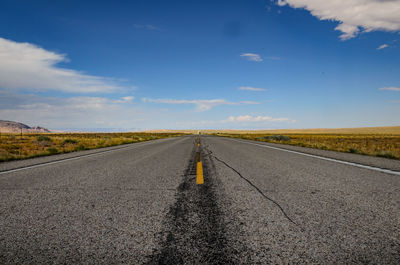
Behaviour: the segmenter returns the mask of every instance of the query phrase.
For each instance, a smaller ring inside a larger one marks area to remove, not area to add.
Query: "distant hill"
[[[50,133],[51,131],[45,128],[37,126],[33,127],[31,127],[25,124],[17,122],[11,121],[0,120],[0,129],[1,133],[20,133],[22,128],[22,133]]]

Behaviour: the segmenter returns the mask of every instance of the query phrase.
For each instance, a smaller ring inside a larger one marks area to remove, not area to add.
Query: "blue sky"
[[[187,1],[11,1],[2,1],[0,12],[0,119],[13,120],[54,129],[71,130],[196,129],[253,129],[382,126],[400,125],[400,1],[356,0],[335,0],[328,2],[315,0]]]

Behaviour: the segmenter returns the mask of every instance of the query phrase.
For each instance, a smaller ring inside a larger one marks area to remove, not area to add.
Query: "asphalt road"
[[[127,145],[122,147],[0,164],[0,218],[0,264],[244,264],[400,264],[400,161],[261,143],[201,135],[201,145],[197,146],[197,135]],[[196,152],[200,152],[203,165],[204,185],[196,185]]]

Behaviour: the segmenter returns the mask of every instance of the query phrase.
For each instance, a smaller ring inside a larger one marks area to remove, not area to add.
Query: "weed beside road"
[[[367,155],[396,159],[400,159],[400,135],[390,134],[387,135],[383,134],[287,134],[283,135],[263,134],[249,134],[243,133],[239,134],[221,133],[217,133],[214,135],[236,138],[283,144],[328,150],[353,153]]]
[[[14,160],[64,153],[119,145],[158,139],[180,136],[184,134],[180,133],[55,133],[53,134],[25,134],[21,135],[13,134],[1,134],[0,141],[0,162]]]

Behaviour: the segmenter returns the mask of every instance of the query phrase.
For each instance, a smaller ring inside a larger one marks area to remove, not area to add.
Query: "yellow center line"
[[[203,170],[202,163],[200,160],[198,163],[197,161],[197,173],[196,184],[204,184]]]
[[[204,184],[203,168],[201,160],[200,150],[198,150],[196,154],[196,159],[197,165],[196,172],[197,170],[196,184]],[[197,146],[200,147],[200,137],[199,137],[197,142]]]

